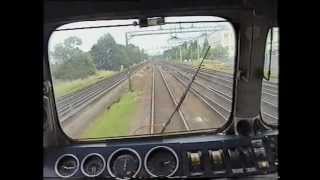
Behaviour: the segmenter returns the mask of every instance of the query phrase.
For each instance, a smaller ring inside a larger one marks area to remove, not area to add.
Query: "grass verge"
[[[116,73],[112,71],[99,71],[94,75],[90,76],[84,79],[80,79],[72,81],[57,81],[55,82],[53,87],[54,87],[55,96],[58,97],[64,96],[64,95],[78,91],[95,83],[111,76]]]
[[[81,138],[97,138],[108,137],[123,136],[127,136],[129,133],[130,120],[137,107],[137,92],[128,92],[120,98],[120,101],[112,105],[110,109],[107,109],[93,121],[94,123],[89,126],[87,130],[83,133]]]

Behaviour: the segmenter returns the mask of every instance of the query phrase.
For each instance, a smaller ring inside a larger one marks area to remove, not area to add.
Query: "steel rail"
[[[206,89],[211,92],[218,93],[217,95],[219,96],[223,96],[229,100],[231,102],[232,97],[231,95],[226,93],[219,90],[212,86],[208,87],[202,83],[198,81],[195,82],[195,83]],[[262,103],[264,103],[266,105],[271,107],[272,108],[278,108],[277,105],[271,102],[264,99],[263,99]],[[176,72],[182,75],[180,76],[187,76],[185,75],[184,75],[180,72]],[[222,86],[227,87],[223,85],[224,84],[216,83],[219,84]],[[229,88],[228,86],[227,88]],[[188,78],[189,80],[189,77]],[[231,92],[231,89],[230,90]]]
[[[215,73],[214,70],[202,70],[206,68],[202,68],[199,74],[201,74],[208,77],[217,79],[221,81],[224,81],[231,86],[232,86],[233,81],[233,77],[231,78],[225,76],[220,74],[220,75]],[[263,91],[268,91],[273,93],[272,95],[275,96],[277,96],[277,87],[276,83],[273,83],[265,81],[266,83],[270,83],[268,84],[264,84]],[[170,63],[174,66],[181,69],[181,68],[187,70],[188,72],[192,72],[196,70],[192,67],[187,67],[187,65],[179,65]],[[215,71],[221,73],[223,72],[217,71]]]
[[[227,121],[228,117],[227,116],[230,112],[222,106],[213,101],[207,96],[204,95],[197,90],[191,86],[190,91],[192,94],[199,98],[199,99],[219,116],[226,121]],[[185,82],[180,78],[174,74],[173,74],[169,72],[175,79],[185,87],[187,86],[187,83]],[[219,108],[220,110],[220,111],[218,110]],[[220,112],[223,111],[225,112]]]
[[[233,79],[233,75],[229,73],[216,70],[212,69],[204,68],[205,67],[201,68],[201,72],[202,71],[209,73],[212,73],[223,78],[224,77],[229,79]],[[278,83],[274,82],[266,81],[264,79],[265,86],[269,86],[275,89],[279,88],[278,87]],[[195,69],[194,67],[191,68]]]
[[[66,95],[56,98],[56,104],[60,104],[64,102],[65,101],[70,101],[70,99],[77,97],[75,96],[79,96],[83,93],[86,93],[86,90],[94,89],[97,86],[105,84],[108,81],[112,81],[118,77],[124,75],[122,74],[126,74],[128,71],[129,70],[125,70],[125,71],[117,73],[112,76],[108,78],[103,79],[93,84],[73,93],[66,94]],[[142,65],[143,64],[140,64],[133,66],[133,68],[136,68]]]
[[[150,134],[153,134],[154,132],[154,123],[155,107],[154,109],[155,105],[155,80],[154,76],[155,78],[154,68],[155,68],[153,64],[152,66],[152,83],[151,98],[151,111],[150,118],[151,116],[150,121]]]
[[[127,77],[128,72],[123,72],[125,73],[120,73],[115,77],[113,77],[97,84],[92,85],[89,87],[74,94],[71,95],[72,97],[67,98],[63,103],[57,104],[57,110],[60,122],[63,123],[68,119],[89,105],[93,102],[101,97],[101,96],[106,94],[126,80],[128,79],[128,75]],[[134,68],[134,72],[138,70],[143,64],[140,64]]]
[[[161,76],[161,78],[163,81],[167,90],[168,90],[170,97],[170,98],[173,102],[176,107],[178,104],[175,97],[173,93],[169,87],[167,81],[162,72],[160,68],[158,66],[158,70]],[[179,116],[183,123],[185,128],[188,130],[190,130],[190,126],[189,125],[186,121],[184,117],[184,115],[180,109],[178,111]]]
[[[224,93],[211,87],[212,88],[209,88],[203,84],[197,81],[195,81],[195,85],[196,84],[206,90],[213,93],[222,99],[224,99],[224,101],[228,101],[228,103],[230,103],[232,102],[232,98],[231,96]],[[279,119],[275,116],[266,112],[261,112],[264,114],[262,115],[268,116],[268,119],[272,119],[274,121]],[[175,71],[175,73],[180,75],[180,76],[189,80],[190,80],[190,78],[178,71]],[[274,104],[265,102],[266,104],[271,106],[273,108],[277,108]],[[221,107],[223,106],[217,103],[216,104]],[[215,101],[211,99],[212,98],[207,97],[212,101]],[[228,107],[228,112],[231,112]]]
[[[206,73],[211,74],[217,77],[221,80],[225,80],[224,79],[229,82],[233,82],[233,76],[229,74],[219,71],[203,68],[202,67],[201,71]],[[277,83],[266,81],[265,80],[263,85],[264,90],[271,92],[275,94],[277,94],[277,87],[278,89]]]
[[[223,78],[217,78],[211,75],[209,74],[211,73],[204,73],[200,71],[198,77],[200,77],[207,80],[208,81],[218,84],[227,88],[231,90],[232,90],[232,84],[231,80],[227,80],[226,82]],[[277,96],[277,91],[269,89],[264,87],[262,93],[266,96],[271,96],[271,98],[276,98]],[[179,69],[183,70],[187,72],[193,73],[194,70],[190,69],[191,68],[182,67],[178,65],[172,64],[175,67]],[[224,82],[226,83],[223,83]]]
[[[75,106],[72,106],[72,108],[60,115],[59,113],[59,116],[60,122],[63,123],[78,112],[83,109],[106,93],[109,92],[117,86],[119,85],[126,80],[127,80],[127,77],[125,77],[117,81],[110,87],[106,89],[100,90],[95,91],[97,92],[93,92],[88,96],[87,96],[82,99],[78,100]]]
[[[197,81],[195,81],[195,85],[196,84],[206,90],[213,93],[229,102],[230,104],[232,101],[232,97],[226,94],[225,94],[222,92],[212,88],[213,87],[209,88],[207,87],[203,84]],[[264,105],[270,106],[270,108],[272,108],[276,110],[277,108],[277,106],[269,102],[264,101],[262,102],[266,104]],[[278,119],[277,117],[273,115],[263,111],[262,114],[272,118],[273,119],[277,120]],[[189,79],[191,78],[185,77]],[[181,75],[183,76],[182,73]]]

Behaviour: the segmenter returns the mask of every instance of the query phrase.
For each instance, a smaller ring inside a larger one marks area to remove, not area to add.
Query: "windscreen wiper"
[[[164,133],[165,130],[170,123],[174,115],[180,108],[185,98],[191,87],[191,86],[195,79],[198,73],[199,72],[204,60],[206,57],[211,47],[209,45],[203,57],[203,58],[200,63],[197,69],[190,82],[185,90],[185,91],[181,97],[180,100],[172,114],[171,114],[169,118],[164,125],[161,131],[161,133]]]

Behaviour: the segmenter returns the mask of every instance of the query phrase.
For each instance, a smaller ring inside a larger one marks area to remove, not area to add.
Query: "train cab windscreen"
[[[236,42],[234,28],[227,20],[219,17],[203,16],[188,16],[184,17],[167,17],[162,21],[154,21],[145,25],[138,19],[91,21],[77,22],[61,26],[52,33],[49,42],[49,60],[57,115],[62,131],[72,139],[85,140],[159,135],[176,134],[207,131],[213,132],[222,127],[228,120],[232,112],[232,108]],[[266,82],[263,93],[262,114],[265,119],[273,121],[273,116],[268,116],[270,110],[269,105],[272,97],[273,82]],[[200,71],[196,74],[198,67]]]

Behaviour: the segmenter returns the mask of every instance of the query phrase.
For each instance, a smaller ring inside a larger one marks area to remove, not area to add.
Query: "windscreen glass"
[[[267,39],[265,52],[264,75],[264,79],[262,85],[261,110],[262,118],[266,123],[275,125],[278,124],[278,83],[279,77],[278,79],[279,71],[279,28],[275,27],[271,28],[268,34]]]
[[[73,139],[109,138],[159,134],[184,133],[206,130],[213,130],[222,126],[227,120],[231,113],[235,49],[235,35],[232,25],[224,19],[216,17],[200,16],[187,17],[165,17],[165,24],[145,27],[140,27],[138,19],[80,22],[63,25],[53,32],[49,41],[49,59],[57,112],[60,124],[64,132]],[[203,58],[204,60],[200,70],[179,109],[174,111]],[[208,54],[204,57],[207,50]]]

